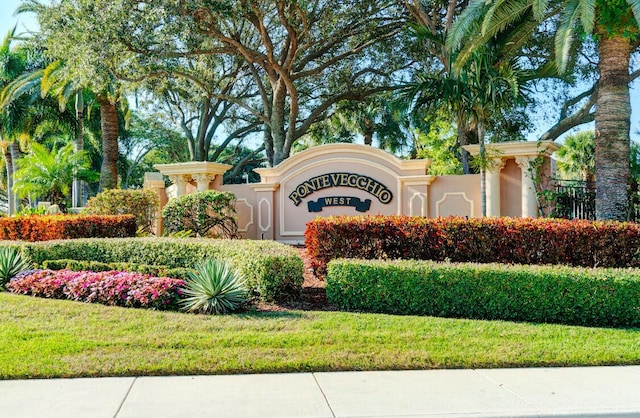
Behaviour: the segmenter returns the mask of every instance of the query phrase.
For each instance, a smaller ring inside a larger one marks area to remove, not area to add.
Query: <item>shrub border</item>
[[[180,268],[191,268],[198,262],[206,258],[218,258],[230,261],[247,280],[247,285],[253,295],[264,301],[282,301],[298,297],[302,289],[303,275],[303,265],[299,255],[292,247],[272,241],[198,239],[192,238],[183,239],[166,237],[145,237],[141,238],[84,239],[51,241],[31,243],[2,242],[0,245],[7,246],[21,245],[24,253],[38,266],[45,261],[67,259],[112,263],[117,262],[156,266],[164,266],[169,269]]]
[[[410,260],[392,261],[355,260],[340,259],[329,262],[327,280],[327,295],[329,302],[343,309],[369,311],[381,313],[423,315],[474,319],[543,322],[590,326],[640,327],[640,271],[633,269],[593,269],[559,266],[529,266],[459,263],[443,263]]]

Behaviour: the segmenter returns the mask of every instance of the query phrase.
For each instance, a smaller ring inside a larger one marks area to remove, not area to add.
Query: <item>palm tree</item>
[[[556,151],[558,169],[562,174],[570,179],[578,178],[588,183],[592,183],[595,179],[595,163],[594,159],[595,151],[595,143],[594,141],[595,135],[593,131],[583,131],[566,137],[563,146]]]
[[[525,16],[530,15],[538,22],[546,21],[549,17],[559,15],[555,41],[555,56],[559,72],[567,71],[569,57],[575,32],[580,30],[593,35],[598,46],[599,62],[599,77],[595,119],[596,213],[597,219],[605,220],[609,219],[624,220],[626,215],[627,195],[627,186],[629,179],[630,127],[629,66],[632,38],[638,34],[640,17],[640,0],[624,0],[609,2],[590,0],[563,0],[559,2],[550,2],[546,0],[510,0],[491,2],[473,0],[457,21],[447,40],[448,46],[455,47],[472,38],[467,53],[478,48]]]
[[[0,96],[0,106],[4,106],[32,91],[40,91],[40,95],[43,99],[48,96],[54,96],[58,101],[60,112],[65,112],[68,103],[71,99],[75,99],[75,114],[76,118],[74,122],[75,132],[75,151],[82,151],[84,147],[84,115],[85,111],[84,98],[84,89],[73,79],[68,79],[61,59],[49,63],[46,67],[27,72],[18,77],[5,87]],[[84,194],[85,183],[78,179],[74,179],[72,190],[72,206],[77,207],[85,206],[86,198]]]
[[[8,214],[11,215],[15,213],[16,207],[16,195],[12,192],[13,182],[13,174],[15,170],[15,162],[18,157],[19,150],[15,140],[22,127],[26,113],[26,100],[23,100],[6,105],[0,106],[0,145],[4,155],[7,173],[7,182]],[[4,88],[8,84],[25,70],[27,58],[22,50],[12,50],[11,44],[15,31],[15,26],[5,37],[0,47],[0,88]]]
[[[32,143],[30,152],[18,161],[18,170],[14,173],[15,179],[14,189],[20,197],[43,198],[62,207],[66,206],[66,199],[69,194],[74,177],[86,180],[95,180],[94,172],[90,170],[90,162],[83,151],[75,152],[73,144],[68,144],[59,149],[50,151],[45,147],[37,143]]]
[[[96,41],[95,37],[91,38],[92,34],[74,25],[66,25],[60,22],[82,19],[84,11],[79,3],[65,2],[50,5],[38,0],[24,0],[15,13],[36,13],[41,27],[41,40],[46,46],[47,53],[51,53],[55,65],[52,69],[51,79],[59,97],[70,97],[75,95],[76,99],[81,99],[77,93],[85,89],[92,91],[100,108],[103,159],[101,168],[99,189],[104,190],[118,187],[118,135],[119,131],[118,114],[118,104],[123,104],[124,98],[120,93],[121,84],[115,77],[104,57],[96,57],[95,47],[90,44],[90,40]],[[53,47],[65,40],[81,46],[83,56],[72,53],[66,48],[58,48],[57,54],[50,52]],[[77,100],[78,116],[83,115],[82,100]],[[102,44],[104,39],[96,39]],[[77,132],[77,142],[81,135]],[[81,149],[79,142],[77,148]]]
[[[435,109],[445,109],[459,117],[465,117],[469,119],[463,121],[465,126],[476,125],[479,142],[480,150],[476,163],[479,167],[481,176],[481,197],[482,215],[486,217],[486,170],[491,167],[492,158],[486,154],[485,143],[486,127],[491,115],[502,107],[513,103],[521,98],[521,83],[526,80],[526,73],[518,69],[514,61],[504,60],[496,53],[498,49],[489,47],[476,51],[463,68],[448,71],[441,77],[429,75],[423,76],[418,83],[412,84],[408,90],[409,96],[414,98],[414,106],[419,107],[425,106]]]

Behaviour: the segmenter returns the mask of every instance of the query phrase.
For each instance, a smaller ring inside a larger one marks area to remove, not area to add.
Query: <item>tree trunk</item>
[[[99,189],[100,191],[117,188],[118,182],[118,170],[117,166],[118,154],[118,120],[116,104],[105,98],[102,98],[97,100],[100,105],[101,120],[103,159],[101,167]]]
[[[370,146],[372,146],[373,138],[373,131],[365,130],[364,135],[363,133],[364,139],[364,144]]]
[[[479,145],[480,146],[478,158],[480,159],[480,172],[481,202],[481,211],[482,217],[487,217],[487,207],[486,184],[486,172],[488,164],[487,159],[485,144],[484,124],[480,121],[477,126]]]
[[[283,161],[289,156],[285,148],[286,136],[284,119],[285,121],[286,105],[286,89],[283,82],[279,81],[275,86],[274,90],[274,94],[272,102],[272,108],[270,130],[273,146],[273,160],[268,162],[271,167],[275,167]]]
[[[84,103],[82,91],[79,91],[76,95],[76,100],[75,104],[76,112],[76,125],[75,152],[82,152],[84,148],[83,135],[84,111]],[[76,178],[74,173],[74,177],[72,185],[72,207],[82,207],[86,202],[84,194],[84,182]]]
[[[8,210],[8,215],[10,216],[16,214],[15,201],[15,193],[13,191],[13,161],[12,154],[10,148],[10,144],[8,143],[4,149],[4,154],[6,166],[7,176],[7,188]]]
[[[9,145],[9,149],[11,157],[11,161],[12,175],[17,171],[17,163],[20,157],[20,152],[19,145],[12,141]],[[11,192],[9,195],[10,199],[12,199],[13,203],[13,207],[16,214],[19,209],[19,200],[17,194],[11,188]],[[12,179],[12,185],[14,182],[12,177]]]
[[[599,69],[600,75],[598,87],[597,107],[595,119],[595,142],[596,190],[596,219],[601,220],[625,220],[628,198],[627,192],[630,169],[629,163],[630,155],[630,116],[631,112],[629,92],[629,77],[630,39],[619,35],[609,37],[606,33],[601,36],[598,48],[599,52]]]

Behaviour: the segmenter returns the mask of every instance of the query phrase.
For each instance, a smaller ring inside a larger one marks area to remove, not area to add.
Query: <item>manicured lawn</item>
[[[57,300],[40,299],[1,292],[0,297],[0,378],[8,378],[243,373],[310,371],[501,367],[640,364],[640,329],[608,329],[553,325],[331,312],[292,311],[280,312],[255,312],[226,316],[204,316],[109,307]]]

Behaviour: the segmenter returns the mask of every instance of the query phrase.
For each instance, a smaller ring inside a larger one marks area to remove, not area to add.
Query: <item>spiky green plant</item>
[[[0,250],[0,288],[3,288],[6,283],[14,276],[21,272],[31,268],[31,262],[29,258],[23,255],[19,249],[12,247],[2,247]]]
[[[207,259],[195,266],[196,273],[189,272],[189,276],[185,282],[183,293],[187,297],[181,301],[182,309],[192,312],[211,314],[221,314],[235,311],[247,300],[248,294],[245,285],[245,281],[241,274],[226,261],[215,259]]]

